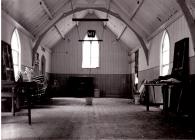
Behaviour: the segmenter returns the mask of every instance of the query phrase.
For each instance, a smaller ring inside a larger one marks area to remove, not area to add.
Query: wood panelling
[[[95,77],[94,78],[94,82],[95,88],[96,88],[100,89],[100,93],[101,97],[123,97],[128,98],[132,96],[131,90],[130,77],[131,79],[130,75],[126,74],[93,74],[89,76]],[[86,76],[88,75],[78,74],[50,74],[50,81],[52,85],[55,79],[56,81],[57,79],[59,85],[55,92],[52,92],[52,96],[56,97],[57,96],[61,96],[65,97],[67,96],[71,96],[71,92],[70,94],[68,88],[68,82],[70,77],[74,76],[75,77]]]
[[[52,73],[71,74],[89,74],[89,69],[83,69],[81,68],[82,64],[82,42],[79,42],[79,37],[82,39],[84,38],[86,34],[88,29],[91,29],[96,30],[98,39],[103,39],[103,42],[100,42],[100,67],[96,69],[92,69],[91,72],[93,74],[128,74],[129,72],[128,55],[126,49],[125,51],[126,46],[119,41],[116,41],[116,37],[108,28],[104,29],[104,33],[103,35],[103,30],[102,23],[92,22],[87,22],[83,23],[80,23],[78,29],[80,34],[78,37],[78,33],[76,28],[72,29],[70,33],[69,33],[65,36],[65,40],[62,40],[53,47],[52,52]]]

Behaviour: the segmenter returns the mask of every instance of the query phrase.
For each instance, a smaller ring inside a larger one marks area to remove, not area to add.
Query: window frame
[[[169,74],[170,64],[170,51],[171,45],[170,38],[169,34],[167,30],[165,30],[162,37],[160,51],[160,76],[164,76]],[[166,35],[168,37],[169,45],[167,50],[162,50],[164,49],[165,39]],[[163,63],[163,59],[164,61],[163,57],[165,53],[167,53],[168,50],[168,63],[164,64]],[[162,70],[166,68],[164,67],[168,67],[167,73],[165,74],[164,75],[164,70]]]
[[[95,49],[98,49],[98,58],[95,59],[98,59],[98,63],[96,67],[95,65],[94,68],[91,64],[93,63],[90,63],[90,67],[89,65],[87,66],[84,65],[84,43],[89,42],[87,43],[92,43],[93,45],[93,42],[96,43],[93,41],[83,41],[82,46],[82,61],[81,68],[84,69],[95,69],[100,67],[100,43],[97,41],[98,46],[96,47],[99,47]],[[98,36],[96,34],[94,38],[90,37],[88,37],[87,33],[84,38],[84,40],[91,40],[89,39],[94,40],[98,40]],[[92,47],[89,47],[90,50],[89,57],[90,60],[89,61],[93,60],[90,58],[92,58],[91,55],[92,51],[91,50]]]

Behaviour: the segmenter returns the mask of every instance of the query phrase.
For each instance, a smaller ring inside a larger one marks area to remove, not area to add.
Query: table
[[[153,87],[154,96],[155,98],[155,92],[154,88],[155,86],[159,86],[162,87],[163,101],[163,109],[165,112],[169,112],[168,111],[170,104],[170,100],[171,88],[174,86],[180,86],[183,84],[181,83],[173,83],[169,82],[165,83],[167,82],[164,82],[160,83],[146,83],[144,84],[146,88],[146,110],[149,111],[149,107],[150,105],[149,100],[149,96],[148,87],[151,86]],[[179,110],[179,102],[178,105],[177,110]],[[180,95],[181,97],[182,91],[181,89]]]
[[[25,94],[22,96],[24,96],[27,102],[28,116],[28,121],[30,125],[31,123],[31,107],[32,99],[32,95],[35,94],[37,87],[37,86],[36,82],[21,82],[17,84],[17,88],[20,88],[20,90],[18,94]]]
[[[16,109],[17,97],[19,97],[19,95],[24,94],[26,101],[27,99],[28,116],[28,121],[30,125],[31,123],[31,96],[36,89],[36,83],[34,82],[18,82],[20,83],[12,82],[8,82],[2,81],[2,88],[3,90],[1,92],[1,98],[11,98],[12,101],[11,110],[12,113],[14,117],[15,115]]]
[[[16,100],[15,102],[16,97],[15,90],[16,84],[14,82],[0,81],[2,82],[1,97],[2,98],[11,98],[12,105],[11,106],[11,111],[13,115],[14,117],[15,115],[15,104]]]

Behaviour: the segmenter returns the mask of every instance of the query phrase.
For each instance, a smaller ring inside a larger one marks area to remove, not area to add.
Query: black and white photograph
[[[0,139],[5,140],[139,140],[143,139],[150,140],[158,139],[162,140],[195,139],[195,0],[1,0],[0,20],[1,30],[1,53],[1,83],[1,106],[1,117],[0,122],[1,126]]]

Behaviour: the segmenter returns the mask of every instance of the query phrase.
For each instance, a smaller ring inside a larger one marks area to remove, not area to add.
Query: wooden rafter
[[[50,20],[52,20],[54,18],[52,14],[45,3],[44,0],[41,0],[40,3],[40,4],[48,16],[49,16]],[[64,39],[65,39],[61,31],[58,27],[59,26],[55,25],[54,26],[58,33],[64,41]]]
[[[107,12],[111,15],[117,18],[123,22],[131,29],[138,39],[144,51],[146,57],[147,65],[148,63],[148,50],[145,42],[143,38],[136,32],[134,28],[130,26],[128,21],[122,18],[121,17],[121,16],[114,12],[105,8],[99,7],[90,7],[92,8],[88,7],[90,8],[76,8],[67,12],[63,13],[59,16],[58,17],[53,19],[49,25],[45,28],[43,32],[39,37],[36,42],[33,49],[33,57],[36,52],[40,43],[44,36],[50,28],[63,18],[73,14],[73,13],[78,12],[89,9],[92,9],[104,12],[106,13]]]
[[[119,0],[113,0],[113,5],[114,3],[116,7],[123,13],[126,18],[127,16],[129,20],[130,18],[131,20],[132,15],[131,17],[130,15],[124,8]],[[144,33],[148,34],[150,31],[142,26],[138,25],[135,21],[133,22],[130,20],[129,23],[130,24],[132,25],[130,26],[135,26],[136,28],[140,28]]]
[[[134,20],[133,19],[136,15],[139,10],[143,4],[144,0],[141,0],[141,3],[140,1],[136,1],[139,2],[138,5],[134,10],[130,18],[130,20]]]
[[[127,28],[127,24],[122,31],[121,33],[116,40],[119,41],[117,40],[121,40],[120,39],[126,30]]]
[[[108,21],[108,18],[100,18],[102,19],[98,18],[73,18],[72,21],[77,21],[88,22],[92,22],[96,21],[96,22],[100,21],[100,22],[104,21]]]
[[[76,18],[73,5],[73,1],[71,0],[70,1],[72,12],[73,18]],[[76,26],[77,32],[79,39],[80,40],[81,40],[80,36],[79,25],[78,27],[78,22],[76,20]]]
[[[50,11],[46,5],[44,1],[45,0],[41,0],[40,3],[40,4],[49,17],[51,19],[53,19],[53,17]]]
[[[159,33],[166,29],[166,28],[177,20],[182,16],[183,16],[182,12],[180,11],[178,11],[175,15],[171,16],[173,17],[171,18],[167,21],[164,23],[158,28],[147,37],[147,40],[148,42],[153,38]]]
[[[65,39],[65,38],[57,26],[58,25],[54,25],[54,26],[56,29],[58,33],[61,37],[64,41]]]

